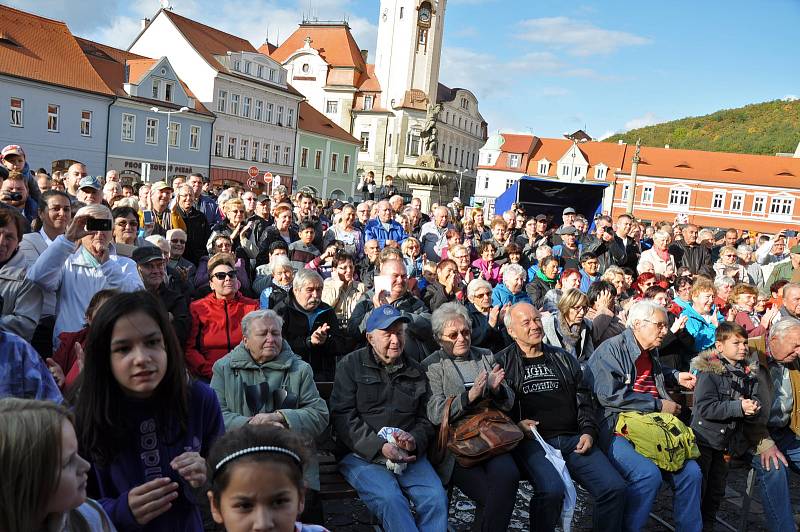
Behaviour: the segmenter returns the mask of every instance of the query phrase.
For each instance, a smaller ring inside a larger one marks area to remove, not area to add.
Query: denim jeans
[[[530,532],[540,532],[552,531],[559,522],[565,490],[564,484],[560,475],[547,459],[543,447],[535,440],[526,438],[512,451],[512,455],[524,477],[529,479],[533,487],[533,492],[529,504]]]
[[[789,532],[797,530],[794,522],[788,482],[789,471],[782,463],[777,470],[772,463],[768,472],[761,466],[760,455],[755,455],[752,460],[752,466],[755,470],[761,494],[761,500],[768,529],[775,532]],[[789,428],[784,428],[770,431],[770,435],[789,463],[789,468],[796,473],[800,473],[800,441]]]
[[[612,465],[604,453],[595,444],[584,455],[574,452],[581,435],[563,435],[546,440],[549,445],[561,451],[571,477],[588,491],[594,500],[593,519],[593,531],[617,531],[622,530],[625,507],[626,482]]]
[[[355,488],[364,504],[381,520],[383,528],[386,532],[408,532],[412,531],[429,532],[446,532],[448,525],[448,500],[440,479],[427,459],[420,455],[415,462],[411,462],[401,475],[396,475],[388,470],[385,465],[368,462],[352,452],[343,458],[339,465],[339,469],[347,481]],[[414,503],[416,512],[416,522],[411,512],[406,494]]]
[[[628,483],[626,507],[624,519],[624,529],[628,531],[638,531],[643,529],[648,519],[654,500],[658,493],[663,479],[669,482],[673,491],[673,514],[678,532],[702,531],[702,520],[700,503],[702,476],[699,466],[694,460],[688,460],[680,470],[673,473],[662,471],[649,459],[638,453],[627,439],[619,436],[613,436],[609,450],[609,459]]]

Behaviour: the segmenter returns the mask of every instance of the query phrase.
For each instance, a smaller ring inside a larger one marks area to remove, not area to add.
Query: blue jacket
[[[0,331],[0,398],[11,397],[52,401],[58,403],[63,401],[62,395],[51,374],[42,359],[29,343],[22,338],[12,333]]]
[[[665,385],[666,383],[677,384],[678,371],[661,365],[657,348],[650,351],[653,367],[654,379],[660,398],[656,398],[649,394],[634,392],[632,387],[636,377],[635,363],[641,354],[641,350],[630,328],[626,328],[623,333],[607,340],[598,346],[586,364],[594,377],[594,390],[600,409],[601,426],[606,430],[600,432],[608,438],[614,430],[618,413],[624,411],[657,412],[661,410],[662,399],[669,399]]]
[[[365,227],[365,242],[373,239],[377,240],[380,248],[383,248],[387,240],[393,240],[400,244],[408,237],[400,224],[393,220],[389,220],[389,230],[385,229],[382,223],[379,219],[373,219],[368,221]]]
[[[209,225],[211,228],[222,220],[222,216],[219,210],[218,205],[215,199],[202,193],[197,204],[197,209],[205,215]]]
[[[580,292],[587,293],[590,286],[594,282],[600,279],[600,275],[597,275],[593,278],[587,273],[582,269],[580,269],[581,278],[581,282],[579,288]]]
[[[145,401],[125,398],[122,407],[129,425],[134,428],[129,447],[117,455],[110,464],[102,466],[92,464],[100,495],[99,501],[119,532],[142,530],[141,526],[136,523],[128,503],[128,492],[133,488],[156,478],[168,477],[179,484],[177,499],[173,500],[170,510],[149,522],[146,529],[151,532],[189,532],[203,529],[203,522],[193,488],[169,465],[172,460],[187,451],[194,451],[206,458],[212,444],[224,431],[223,420],[217,396],[209,386],[196,380],[189,387],[189,409],[186,433],[179,438],[172,438],[169,442],[155,427],[155,410],[159,405],[149,404]]]
[[[689,318],[684,329],[695,339],[694,344],[695,352],[698,353],[713,346],[715,341],[716,326],[706,321],[691,305],[685,306],[681,315],[685,315]],[[714,306],[711,313],[715,313],[719,324],[725,319]]]
[[[530,297],[524,289],[517,294],[513,294],[504,283],[499,283],[494,288],[492,294],[492,306],[499,306],[501,307],[507,303],[512,305],[521,302],[533,303]]]

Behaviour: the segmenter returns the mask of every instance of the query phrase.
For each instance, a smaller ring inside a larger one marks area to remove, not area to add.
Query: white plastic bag
[[[571,523],[577,499],[577,494],[572,480],[569,474],[565,461],[562,456],[561,451],[549,445],[541,436],[534,425],[529,426],[536,440],[542,447],[545,451],[547,460],[552,464],[561,477],[565,485],[565,496],[562,509],[562,527],[564,532],[570,532],[571,528]]]

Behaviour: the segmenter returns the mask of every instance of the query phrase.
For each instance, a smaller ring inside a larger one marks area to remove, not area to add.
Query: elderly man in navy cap
[[[381,521],[385,531],[447,531],[447,496],[437,475],[426,456],[427,447],[434,444],[433,427],[426,418],[426,374],[418,363],[404,355],[405,328],[410,319],[391,305],[385,304],[374,309],[366,319],[367,346],[348,354],[339,362],[330,403],[332,423],[338,441],[344,448],[344,456],[339,465],[341,472],[367,506]],[[411,514],[408,499],[414,502],[416,515]]]
[[[95,204],[101,204],[103,200],[103,188],[98,177],[94,176],[85,176],[79,181],[78,190],[76,196],[78,201],[86,205]]]

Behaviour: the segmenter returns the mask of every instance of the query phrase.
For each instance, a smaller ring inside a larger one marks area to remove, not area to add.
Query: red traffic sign
[[[250,178],[247,183],[250,188],[253,189],[257,187],[257,180],[253,177],[254,178]]]
[[[253,178],[257,177],[259,173],[259,169],[255,166],[251,166],[248,170],[248,175]]]
[[[264,176],[263,178],[264,182],[268,184],[272,182],[273,178],[273,174],[270,172],[265,172]]]

